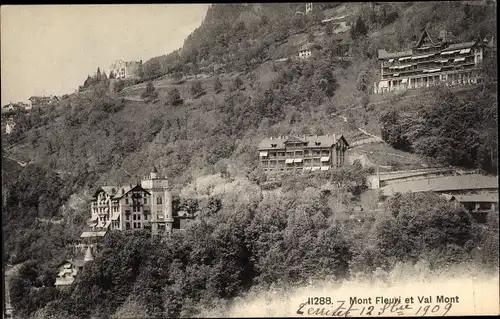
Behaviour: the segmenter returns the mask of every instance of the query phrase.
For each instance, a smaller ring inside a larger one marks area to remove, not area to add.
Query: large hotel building
[[[380,81],[374,83],[374,94],[416,88],[427,87],[443,83],[447,85],[460,85],[477,83],[481,81],[477,70],[484,57],[494,51],[495,46],[492,37],[490,41],[477,39],[469,42],[458,42],[443,30],[436,35],[425,29],[414,47],[406,51],[394,52],[388,52],[382,48],[378,52],[378,58],[381,64],[380,75]]]
[[[348,144],[344,137],[334,135],[310,136],[283,136],[266,138],[260,143],[258,149],[259,153],[260,165],[266,174],[274,174],[286,172],[329,170],[333,168],[344,166],[345,154]]]
[[[153,234],[168,232],[172,231],[174,220],[172,210],[172,197],[167,179],[159,175],[156,168],[138,185],[112,186],[103,186],[96,190],[91,203],[91,217],[89,221],[89,227],[95,230],[101,230],[105,232],[108,230],[122,230],[151,229]]]

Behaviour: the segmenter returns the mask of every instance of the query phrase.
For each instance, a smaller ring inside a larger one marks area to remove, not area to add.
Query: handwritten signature
[[[355,304],[350,304],[343,300],[337,300],[338,305],[318,306],[311,306],[306,302],[300,304],[296,313],[300,315],[317,316],[345,317],[354,316],[367,316],[396,315],[400,316],[407,315],[417,315],[424,316],[428,315],[437,316],[444,316],[449,312],[452,307],[452,303],[442,304],[429,304],[424,306],[422,305],[415,307],[410,306],[410,304],[402,304],[398,302],[392,303],[387,303],[377,307],[373,306],[365,306],[357,308],[354,308]]]

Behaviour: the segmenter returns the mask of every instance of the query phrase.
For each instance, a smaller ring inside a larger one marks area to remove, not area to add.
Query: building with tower
[[[172,196],[168,181],[165,177],[159,175],[159,174],[155,166],[151,173],[141,183],[141,187],[149,192],[151,200],[150,205],[151,218],[150,222],[152,234],[155,235],[165,232],[171,232],[172,230],[174,221],[172,211]]]
[[[150,229],[154,235],[168,233],[172,231],[174,221],[172,207],[172,196],[168,181],[165,177],[160,175],[155,166],[150,174],[143,179],[140,184],[135,185],[109,186],[102,186],[97,189],[93,196],[91,203],[91,217],[88,223],[89,228],[82,233],[81,238],[86,240],[88,245],[96,246],[99,239],[104,237],[109,230],[131,230]]]

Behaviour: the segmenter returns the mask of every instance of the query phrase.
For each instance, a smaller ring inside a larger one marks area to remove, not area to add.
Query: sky
[[[89,74],[94,74],[98,66],[107,73],[111,64],[117,59],[146,61],[153,57],[167,54],[181,47],[185,38],[195,29],[200,26],[206,14],[209,4],[145,4],[143,5],[14,5],[1,7],[1,97],[2,105],[12,102],[26,102],[30,96],[45,95],[58,95],[73,93],[85,80]]]

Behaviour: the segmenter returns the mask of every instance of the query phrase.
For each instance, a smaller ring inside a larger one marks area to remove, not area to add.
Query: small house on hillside
[[[455,204],[456,207],[462,207],[474,217],[477,221],[484,224],[487,220],[488,213],[498,210],[499,197],[497,193],[485,193],[483,194],[467,194],[459,195],[443,194],[444,197],[449,201]]]
[[[58,272],[55,283],[55,286],[64,286],[71,285],[74,281],[77,275],[83,268],[84,263],[83,259],[78,259],[74,260],[70,259],[71,260],[66,260],[62,262],[57,266]]]
[[[31,107],[45,105],[50,103],[51,101],[51,97],[47,97],[43,96],[39,97],[40,96],[33,96],[29,98],[29,99]]]
[[[488,194],[476,194],[456,195],[444,194],[443,196],[449,201],[454,202],[458,205],[462,205],[464,208],[470,212],[493,211],[498,208],[498,204],[499,200],[498,193],[492,193]]]
[[[16,125],[15,121],[14,121],[11,119],[7,121],[6,126],[6,134],[10,134],[14,129]]]
[[[307,14],[313,10],[313,3],[306,3],[305,6],[305,13]]]
[[[303,44],[299,49],[298,55],[300,59],[305,59],[310,58],[313,54],[314,51],[317,50],[321,49],[321,46],[317,44],[308,42],[308,43]]]
[[[88,247],[83,258],[65,260],[60,263],[57,267],[59,271],[57,275],[55,285],[58,286],[64,286],[71,285],[74,281],[79,272],[83,269],[85,263],[89,262],[94,260],[94,258],[91,251],[91,247]]]
[[[15,110],[20,108],[20,106],[18,104],[14,103],[10,103],[8,104],[3,106],[2,108],[2,112],[14,111]]]

